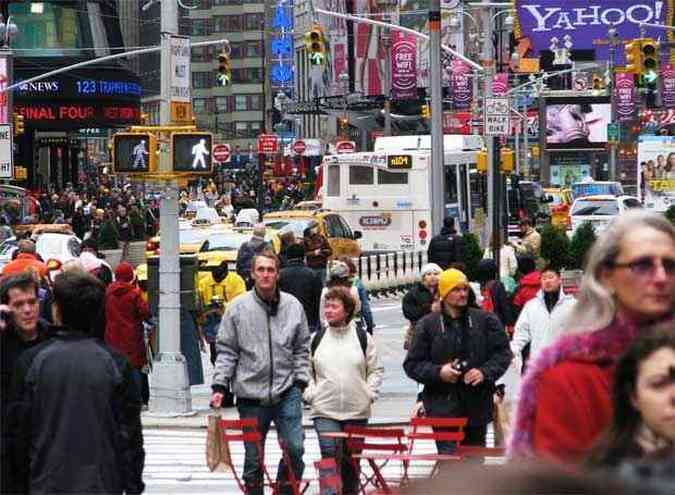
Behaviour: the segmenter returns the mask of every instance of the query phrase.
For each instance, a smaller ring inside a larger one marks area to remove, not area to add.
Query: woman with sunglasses
[[[610,424],[612,413],[611,392],[616,361],[644,328],[656,322],[673,318],[675,306],[675,227],[659,214],[636,209],[618,217],[600,236],[589,253],[578,299],[563,335],[557,342],[542,351],[531,365],[521,386],[519,403],[509,450],[511,457],[541,456],[553,460],[572,463],[581,461],[606,427]]]

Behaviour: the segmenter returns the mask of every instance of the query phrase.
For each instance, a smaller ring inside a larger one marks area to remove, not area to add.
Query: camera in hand
[[[456,371],[462,374],[468,371],[469,365],[468,361],[466,360],[457,360],[452,364],[452,368]]]
[[[8,325],[11,321],[11,319],[12,315],[10,311],[4,310],[0,310],[0,321],[1,321],[6,325]]]

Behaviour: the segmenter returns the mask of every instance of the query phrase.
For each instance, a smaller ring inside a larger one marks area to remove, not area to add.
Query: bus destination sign
[[[388,155],[387,160],[387,167],[391,169],[412,169],[412,155]]]

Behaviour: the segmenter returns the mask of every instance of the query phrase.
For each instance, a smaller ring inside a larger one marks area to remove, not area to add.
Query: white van
[[[630,209],[643,207],[637,198],[630,196],[596,195],[577,198],[573,203],[570,212],[572,234],[585,222],[590,222],[593,226],[597,235],[606,228],[615,217]]]

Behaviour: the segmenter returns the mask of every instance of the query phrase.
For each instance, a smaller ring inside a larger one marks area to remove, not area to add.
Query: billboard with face
[[[607,141],[607,125],[611,120],[611,107],[609,103],[590,103],[586,104],[549,104],[546,108],[546,140],[547,148],[594,148],[603,147]]]

